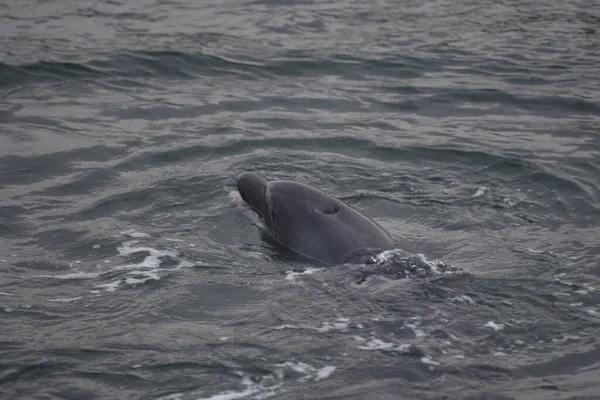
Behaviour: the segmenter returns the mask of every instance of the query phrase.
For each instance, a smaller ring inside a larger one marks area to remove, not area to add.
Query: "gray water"
[[[597,1],[274,1],[26,1],[3,2],[0,14],[0,397],[8,399],[475,399],[600,399],[600,72],[600,7]],[[235,186],[235,176],[248,169],[271,179],[293,179],[326,191],[361,211],[392,232],[399,249],[380,256],[376,264],[323,267],[282,255],[244,214]]]

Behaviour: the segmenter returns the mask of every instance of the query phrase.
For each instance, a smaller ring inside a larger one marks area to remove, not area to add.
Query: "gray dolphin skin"
[[[370,250],[384,251],[394,247],[394,242],[390,234],[375,222],[345,203],[319,190],[298,182],[285,180],[268,181],[255,173],[245,172],[238,177],[237,184],[238,191],[245,203],[251,207],[261,218],[271,237],[280,244],[297,253],[323,263],[332,265],[350,262],[351,255]]]

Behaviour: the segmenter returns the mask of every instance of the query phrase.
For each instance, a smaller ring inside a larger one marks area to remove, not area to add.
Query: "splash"
[[[410,279],[431,277],[454,274],[469,274],[464,270],[439,260],[430,260],[422,254],[412,254],[400,249],[382,251],[370,258],[371,261],[360,267],[355,273],[356,283],[360,284],[364,282],[372,275],[381,275],[393,279]]]

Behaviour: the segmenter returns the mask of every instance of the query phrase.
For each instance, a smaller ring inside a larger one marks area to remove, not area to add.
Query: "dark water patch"
[[[67,266],[62,266],[50,261],[44,261],[36,259],[25,261],[18,261],[14,264],[17,268],[23,271],[31,271],[54,272],[62,268],[64,268]]]
[[[335,138],[269,138],[238,140],[233,140],[217,145],[206,145],[200,144],[166,150],[159,152],[146,153],[129,160],[118,169],[122,170],[137,169],[139,165],[159,165],[175,163],[179,163],[203,156],[209,156],[203,160],[207,162],[213,159],[265,149],[287,149],[292,148],[298,150],[314,150],[315,146],[322,151],[330,150],[332,148],[338,148],[342,145],[348,147],[372,146],[374,142],[348,137],[339,137]]]
[[[97,200],[91,205],[73,215],[75,220],[90,220],[99,219],[108,214],[114,217],[118,216],[120,220],[124,221],[128,219],[134,219],[143,213],[145,209],[149,208],[161,195],[151,188],[134,190],[128,192],[110,195],[99,200]]]
[[[497,158],[490,160],[489,164],[484,166],[486,174],[487,173],[497,174],[503,177],[507,181],[526,176],[540,169],[539,167],[531,161],[513,158]]]
[[[543,186],[547,190],[555,190],[566,195],[570,198],[577,198],[584,199],[589,206],[595,204],[595,199],[588,193],[586,189],[575,180],[546,171],[536,171],[529,174],[522,176],[515,180],[515,183],[520,184],[534,184]]]
[[[522,59],[522,54],[517,57],[510,58],[506,57],[498,59],[485,58],[485,61],[478,61],[472,64],[471,68],[478,73],[482,73],[500,77],[510,77],[518,74],[522,76],[534,76],[540,79],[547,79],[548,76],[558,75],[562,73],[565,68],[564,66],[558,66],[558,68],[552,68],[552,66],[547,64],[538,65],[533,68]]]
[[[109,187],[114,184],[115,181],[118,176],[118,172],[106,167],[107,168],[92,170],[88,172],[78,173],[66,183],[57,184],[42,190],[37,193],[44,196],[59,197],[67,197],[89,193],[87,194],[97,193],[102,190],[103,187]]]
[[[14,364],[4,365],[4,371],[0,377],[0,385],[11,383],[18,381],[32,381],[50,376],[63,374],[73,368],[73,364],[48,361],[46,362],[34,362],[27,365]]]
[[[357,81],[368,80],[372,76],[387,76],[402,79],[408,79],[420,77],[427,71],[440,70],[442,66],[438,59],[412,57],[408,55],[392,58],[371,58],[339,53],[327,54],[326,57],[314,51],[307,51],[286,51],[283,56],[273,57],[266,57],[259,60],[243,63],[247,68],[259,76],[268,77],[316,77],[325,75],[349,78]]]
[[[546,362],[520,367],[514,370],[514,375],[520,375],[540,377],[552,375],[569,375],[573,374],[575,370],[582,368],[587,369],[594,366],[597,370],[599,369],[598,364],[600,357],[600,349],[595,348],[584,352],[578,352],[564,355]]]
[[[521,96],[497,89],[462,89],[443,92],[428,97],[428,101],[435,103],[455,104],[458,100],[478,104],[501,104],[505,107],[511,105],[518,109],[523,110],[534,111],[542,115],[546,118],[569,118],[569,114],[565,114],[566,111],[571,114],[600,115],[600,103],[590,100],[575,97],[557,96],[533,96],[527,97]]]
[[[52,229],[47,227],[42,230],[32,235],[32,241],[40,244],[48,249],[53,251],[55,255],[60,254],[69,248],[84,246],[85,242],[85,236],[88,231],[74,230],[75,229],[58,228]],[[93,249],[91,243],[89,246],[81,255],[88,256]],[[54,246],[48,246],[49,243],[54,243]]]
[[[22,206],[0,206],[0,235],[6,238],[13,237],[17,238],[21,236],[23,232],[27,229],[27,225],[22,222],[21,218],[29,213],[28,209]]]
[[[60,81],[72,79],[93,78],[98,77],[102,74],[93,68],[85,65],[74,63],[41,61],[36,63],[16,66],[0,63],[0,88],[4,88],[18,86],[26,84],[32,84],[55,81]]]
[[[183,118],[191,119],[199,116],[216,115],[221,112],[245,114],[249,114],[264,109],[264,101],[277,105],[277,109],[292,110],[297,113],[309,113],[316,109],[329,108],[331,112],[345,112],[349,109],[354,109],[361,106],[359,102],[347,99],[328,99],[297,97],[273,97],[265,98],[260,101],[252,101],[247,99],[233,100],[222,99],[217,103],[197,105],[188,107],[160,105],[137,107],[130,107],[103,111],[102,115],[123,120],[131,119],[153,121]],[[265,120],[254,118],[247,121],[265,122]],[[289,121],[285,124],[289,127]]]
[[[0,63],[0,88],[4,89],[27,85],[62,81],[83,80],[98,80],[133,79],[137,86],[143,78],[180,79],[187,80],[199,77],[250,79],[257,79],[273,77],[313,77],[325,75],[343,76],[355,79],[367,79],[364,72],[406,79],[419,77],[434,66],[439,70],[440,64],[431,60],[405,57],[391,60],[380,59],[374,60],[355,58],[329,58],[299,57],[254,61],[242,61],[222,55],[171,51],[145,51],[138,50],[103,55],[86,62],[79,63],[52,61],[41,61],[29,64],[13,65]]]
[[[424,89],[421,89],[413,86],[403,85],[397,85],[395,86],[381,86],[380,89],[384,90],[387,92],[394,93],[402,95],[420,95],[424,93]]]
[[[383,101],[372,98],[370,101],[371,105],[377,105],[381,109],[388,111],[390,110],[394,111],[403,112],[416,112],[426,107],[419,106],[419,101],[406,100],[393,102],[391,101]]]
[[[447,371],[449,374],[463,376],[461,377],[472,379],[490,381],[507,381],[512,378],[511,370],[491,364],[474,364],[476,365],[471,365],[455,370],[451,370]]]
[[[133,386],[146,381],[146,379],[142,376],[133,372],[116,372],[113,368],[113,372],[89,371],[77,371],[72,375],[83,379],[87,379],[99,382],[105,381],[112,385],[116,384],[120,386]]]
[[[0,88],[30,85],[48,82],[79,80],[86,79],[90,80],[101,79],[132,78],[139,83],[139,79],[157,77],[175,79],[188,79],[199,76],[205,76],[224,77],[232,75],[240,75],[243,79],[243,73],[251,67],[245,64],[210,55],[194,54],[172,51],[134,51],[108,55],[103,58],[96,58],[88,62],[80,63],[41,61],[32,64],[16,65],[0,64]]]
[[[538,111],[547,117],[549,115],[555,118],[567,118],[568,116],[563,114],[565,111],[571,114],[579,114],[600,116],[600,102],[573,97],[559,96],[541,96],[539,97],[532,97],[519,100],[517,104],[522,108]]]
[[[74,13],[68,13],[65,15],[71,16],[75,16],[85,18],[104,18],[116,20],[127,20],[149,22],[155,22],[160,20],[162,18],[159,16],[154,16],[150,14],[146,13],[136,12],[128,11],[130,12],[110,12],[105,10],[101,10],[89,7],[78,8]]]
[[[259,150],[270,149],[282,149],[290,151],[332,152],[342,154],[348,153],[353,155],[358,154],[381,161],[400,162],[425,162],[467,164],[484,166],[513,158],[480,151],[461,149],[457,147],[441,146],[432,147],[414,146],[395,147],[391,146],[383,146],[372,140],[359,138],[355,136],[334,136],[336,137],[278,138],[258,138],[228,141],[215,146],[200,144],[190,145],[185,147],[166,150],[159,152],[144,153],[123,163],[118,169],[125,172],[131,168],[137,169],[139,165],[160,165],[166,163],[179,163],[204,156],[209,158],[202,158],[205,162],[228,155],[248,153]],[[515,164],[533,165],[528,161],[514,159]]]
[[[99,200],[75,214],[77,220],[91,220],[99,218],[107,212],[113,215],[119,215],[125,220],[134,218],[150,209],[154,212],[159,212],[189,207],[217,198],[221,193],[221,188],[214,183],[221,183],[223,179],[213,176],[200,176],[182,180],[172,179],[156,182],[143,189],[129,191],[110,195]]]
[[[8,155],[0,158],[0,188],[29,184],[56,177],[64,176],[65,171],[71,171],[73,165],[77,165],[82,161],[89,162],[106,161],[123,154],[123,149],[101,145],[90,147],[34,156]]]

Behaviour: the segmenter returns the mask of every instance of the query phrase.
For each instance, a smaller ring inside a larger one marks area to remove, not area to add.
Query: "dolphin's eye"
[[[331,205],[333,206],[327,208],[321,211],[325,214],[332,215],[338,213],[339,209],[337,206],[338,205]]]

